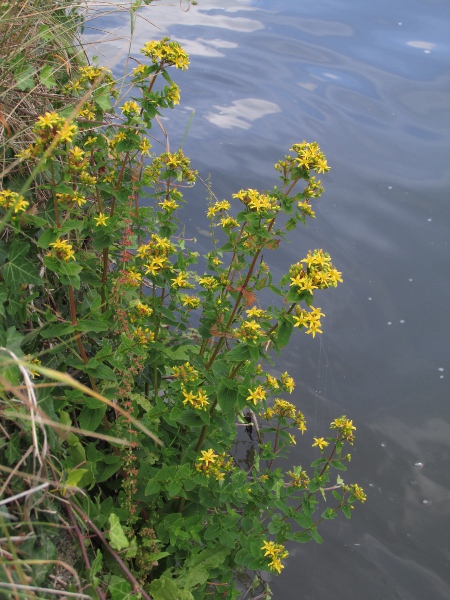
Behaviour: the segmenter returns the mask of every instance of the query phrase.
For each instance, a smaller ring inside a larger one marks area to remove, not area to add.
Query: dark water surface
[[[132,49],[136,56],[144,42],[166,34],[181,42],[192,57],[189,72],[175,74],[182,91],[182,104],[164,121],[176,149],[192,115],[196,111],[183,148],[204,179],[210,173],[215,194],[224,199],[242,187],[269,188],[278,182],[272,166],[296,141],[318,141],[333,170],[322,178],[326,192],[316,207],[317,219],[295,233],[286,249],[265,257],[277,278],[312,248],[326,248],[344,277],[344,284],[319,296],[315,303],[327,313],[321,338],[295,334],[279,370],[288,369],[298,383],[292,398],[309,419],[308,436],[324,434],[331,420],[344,413],[355,421],[358,436],[347,480],[364,486],[369,498],[364,506],[358,506],[350,522],[343,518],[323,526],[324,544],[292,547],[283,575],[272,583],[275,600],[330,600],[344,597],[350,600],[448,600],[449,594],[450,372],[449,266],[450,112],[450,6],[448,0],[323,0],[202,0],[186,14],[173,5],[158,2],[141,13],[161,29],[138,19]],[[198,237],[201,252],[206,246],[206,191],[198,186],[186,214],[188,232]],[[121,39],[101,48],[107,55],[100,61],[120,69],[128,44]],[[108,28],[118,26],[118,34],[129,34],[129,23],[117,17],[105,19]],[[302,442],[293,453],[294,464],[306,461]]]

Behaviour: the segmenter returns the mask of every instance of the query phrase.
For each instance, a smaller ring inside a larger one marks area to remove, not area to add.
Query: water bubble
[[[429,222],[430,222],[433,220],[430,218],[426,220]]]
[[[422,503],[426,505],[429,503],[429,500],[425,499],[424,500],[423,498]]]
[[[430,50],[424,50],[424,53],[429,54],[430,52]]]
[[[371,483],[367,484],[370,486],[368,487],[375,487],[375,484]]]
[[[381,447],[384,447],[382,448],[386,447],[386,444],[385,443],[381,443]]]
[[[402,24],[402,22],[398,22],[398,25],[401,26]]]
[[[405,323],[405,320],[401,320],[398,322],[402,323]]]
[[[393,189],[393,186],[388,186],[388,189],[391,189],[389,190]]]
[[[388,321],[390,322],[387,322],[388,325],[392,325],[392,322]]]
[[[412,282],[414,280],[411,278],[409,278],[409,282]]]
[[[444,375],[440,375],[440,378],[443,379],[444,377]]]
[[[443,372],[444,370],[445,369],[441,367],[437,369],[439,370],[437,371]]]
[[[419,468],[423,467],[423,463],[421,462],[416,462],[414,466],[418,468]]]
[[[368,300],[371,301],[372,299],[372,297],[368,297]]]

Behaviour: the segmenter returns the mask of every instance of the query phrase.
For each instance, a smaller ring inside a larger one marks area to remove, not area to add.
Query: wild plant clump
[[[36,119],[32,141],[17,155],[33,172],[27,185],[0,191],[0,215],[3,225],[0,293],[2,297],[1,356],[2,498],[0,502],[0,522],[3,532],[0,586],[18,597],[27,589],[45,599],[58,590],[80,597],[118,600],[130,598],[178,599],[237,598],[248,590],[269,598],[270,590],[259,576],[245,587],[241,581],[253,571],[280,573],[288,556],[285,543],[323,541],[317,529],[323,520],[334,519],[341,510],[348,519],[355,502],[366,500],[361,487],[333,477],[333,470],[346,471],[347,445],[353,445],[355,425],[344,415],[331,422],[329,434],[304,442],[317,449],[318,457],[311,465],[294,465],[285,473],[282,460],[307,430],[305,414],[285,398],[295,390],[292,376],[272,370],[271,352],[281,352],[296,327],[313,336],[321,333],[323,313],[313,300],[315,290],[337,287],[343,278],[323,249],[308,250],[276,283],[264,258],[279,247],[287,233],[314,216],[312,203],[324,190],[314,175],[330,170],[317,143],[298,142],[275,166],[282,184],[270,191],[240,189],[231,200],[214,200],[206,210],[215,238],[203,262],[177,216],[184,190],[193,186],[198,175],[181,149],[172,151],[166,138],[163,154],[155,154],[147,135],[160,125],[159,114],[179,102],[181,92],[169,75],[169,68],[187,69],[189,57],[178,43],[165,38],[145,44],[142,59],[130,74],[134,92],[114,109],[117,85],[110,71],[87,65],[63,89],[76,98],[77,110],[47,111]],[[252,462],[244,466],[233,450],[240,425],[256,438]]]

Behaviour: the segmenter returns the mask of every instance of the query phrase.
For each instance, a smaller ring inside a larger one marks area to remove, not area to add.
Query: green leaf
[[[34,87],[35,84],[34,79],[35,67],[31,64],[24,66],[22,62],[20,68],[14,70],[14,74],[16,81],[16,86],[19,90],[24,91],[28,90]]]
[[[17,461],[22,457],[22,453],[20,451],[20,437],[18,433],[14,432],[11,436],[8,444],[5,451],[5,457],[9,465],[11,465]]]
[[[109,325],[103,321],[85,320],[79,322],[76,328],[78,331],[89,332],[87,331],[100,332],[109,330]]]
[[[110,381],[115,381],[117,380],[113,370],[109,367],[103,363],[99,363],[94,359],[90,359],[90,360],[84,369],[85,372],[93,377]]]
[[[56,86],[56,82],[54,78],[53,77],[53,70],[51,66],[49,65],[45,65],[42,69],[39,75],[39,79],[42,84],[48,89],[52,89],[51,88]]]
[[[233,410],[237,405],[238,391],[236,382],[225,379],[223,378],[218,387],[217,392],[217,399],[220,407],[225,414]]]
[[[101,110],[106,111],[111,110],[112,107],[110,99],[110,91],[109,87],[105,87],[96,90],[93,95],[94,100]]]
[[[129,548],[129,542],[124,533],[119,517],[116,514],[112,513],[109,516],[110,529],[109,534],[110,544],[112,548],[119,551],[125,548]]]
[[[111,596],[111,600],[136,600],[136,595],[130,583],[124,579],[115,575],[112,575],[108,588]]]
[[[21,284],[31,284],[38,285],[43,282],[39,275],[39,267],[31,262],[26,256],[30,250],[30,246],[26,243],[20,242],[16,240],[11,245],[8,258],[10,259],[3,267],[2,273],[8,289],[17,291]]]
[[[226,357],[228,361],[235,362],[239,362],[250,359],[250,355],[249,350],[247,345],[242,343],[236,345],[231,351],[227,352]]]
[[[66,482],[65,482],[67,486],[70,486],[77,487],[78,485],[81,481],[84,476],[89,473],[89,469],[80,468],[78,469],[74,469],[69,471],[67,477]]]
[[[148,586],[148,590],[153,600],[179,600],[179,591],[175,581],[168,576],[164,575],[156,580],[152,581],[150,585]]]
[[[155,479],[151,479],[147,484],[145,490],[145,495],[152,495],[156,494],[160,492],[160,485]]]
[[[107,408],[107,404],[103,404],[101,407],[93,409],[85,405],[81,410],[78,419],[80,427],[83,429],[91,431],[95,431],[102,421],[102,420]]]
[[[292,334],[293,328],[293,324],[288,320],[283,318],[278,322],[277,335],[277,347],[282,348],[287,345]]]
[[[343,513],[347,519],[350,519],[351,517],[351,510],[350,505],[343,505],[341,508]]]

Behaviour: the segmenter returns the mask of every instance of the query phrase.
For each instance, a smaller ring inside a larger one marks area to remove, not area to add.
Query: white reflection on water
[[[194,39],[180,39],[178,40],[181,44],[186,52],[191,56],[224,57],[224,53],[219,51],[218,49],[233,49],[238,47],[238,44],[220,39],[207,39],[198,37]]]
[[[212,107],[220,112],[209,112],[205,115],[205,119],[210,123],[224,129],[230,129],[236,127],[244,129],[248,129],[252,126],[252,122],[269,114],[277,113],[281,110],[278,105],[272,102],[255,98],[246,98],[234,101],[231,106],[216,106]]]

